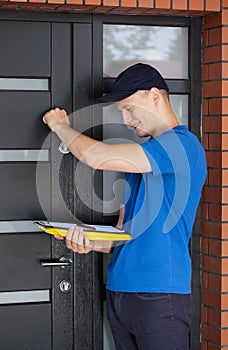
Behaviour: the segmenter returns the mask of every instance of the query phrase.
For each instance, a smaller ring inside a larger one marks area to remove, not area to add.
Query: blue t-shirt
[[[201,194],[202,187],[206,177],[206,166],[205,153],[196,136],[189,132],[186,126],[178,126],[148,141],[141,145],[151,165],[152,172],[140,174],[126,173],[126,183],[123,198],[125,209],[123,224],[123,228],[132,235],[133,239],[125,244],[121,244],[115,248],[107,272],[108,276],[107,289],[122,292],[158,292],[187,294],[191,292],[191,261],[189,251],[189,242],[195,217]]]

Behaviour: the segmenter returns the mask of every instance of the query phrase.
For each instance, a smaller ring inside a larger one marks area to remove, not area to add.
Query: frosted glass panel
[[[49,80],[47,79],[30,79],[4,78],[0,78],[0,90],[18,90],[47,91],[49,90]]]
[[[23,161],[21,162],[27,161],[31,162],[44,161],[49,161],[49,151],[47,150],[0,150],[0,162],[18,162]]]
[[[173,110],[178,120],[181,125],[187,125],[188,127],[188,95],[170,95],[170,102]]]
[[[39,221],[39,217],[37,220],[37,218],[33,220],[15,221],[0,221],[0,233],[16,233],[37,232],[39,231],[37,225],[38,224],[34,224],[34,220]]]
[[[129,25],[112,25],[106,24],[103,28],[103,40],[104,44],[103,51],[103,60],[104,64],[103,71],[105,77],[115,77],[123,70],[129,66],[138,62],[147,63],[155,67],[166,78],[174,78],[179,79],[188,78],[188,28],[176,27],[149,26]]]
[[[46,302],[50,301],[50,291],[48,290],[38,290],[36,291],[27,291],[7,292],[1,292],[0,295],[0,304],[12,304],[25,303],[42,302]]]

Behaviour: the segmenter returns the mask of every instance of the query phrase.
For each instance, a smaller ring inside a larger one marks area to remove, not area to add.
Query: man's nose
[[[127,125],[130,121],[131,120],[131,116],[130,116],[129,112],[126,111],[122,111],[123,121],[123,123]]]

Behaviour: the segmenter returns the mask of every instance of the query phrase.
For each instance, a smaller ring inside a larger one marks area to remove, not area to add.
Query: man
[[[117,77],[112,91],[107,95],[100,98],[98,102],[116,102],[117,108],[122,112],[124,124],[133,129],[141,137],[150,136],[149,140],[142,144],[128,144],[108,145],[85,136],[69,127],[69,120],[64,110],[56,109],[49,112],[43,117],[44,122],[50,127],[69,148],[73,155],[94,169],[108,170],[125,172],[127,184],[123,197],[118,225],[122,225],[125,230],[131,233],[133,239],[126,244],[117,246],[114,250],[108,270],[107,297],[108,316],[117,350],[187,350],[190,317],[191,267],[188,245],[197,208],[206,174],[205,154],[197,138],[187,130],[187,127],[179,124],[170,105],[167,85],[158,71],[151,66],[139,63],[128,68]],[[92,250],[110,252],[111,242],[105,247],[100,247],[98,242],[90,242],[80,229],[70,228],[66,238],[67,247],[78,253],[87,253]]]

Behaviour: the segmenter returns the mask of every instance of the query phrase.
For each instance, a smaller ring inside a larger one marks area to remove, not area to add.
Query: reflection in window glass
[[[104,44],[103,53],[103,68],[104,76],[113,77],[117,76],[120,72],[129,66],[138,62],[147,63],[155,67],[166,78],[188,78],[188,28],[176,27],[147,26],[127,25],[112,25],[106,24],[103,28],[103,40]]]
[[[180,124],[188,126],[188,95],[170,95],[170,102],[173,110]]]

